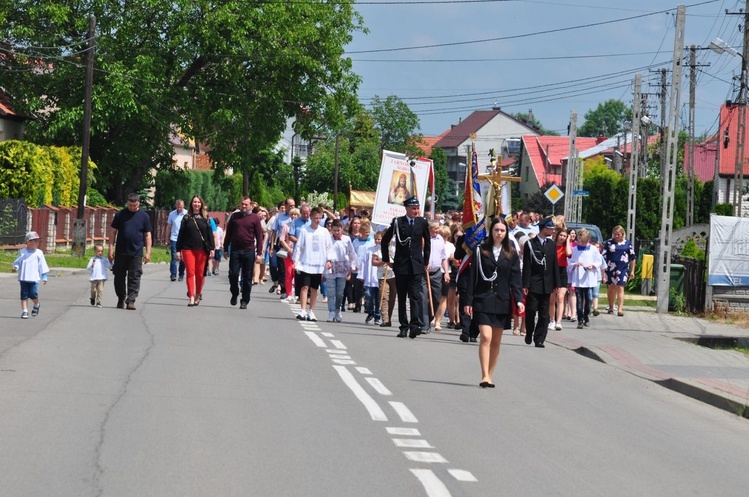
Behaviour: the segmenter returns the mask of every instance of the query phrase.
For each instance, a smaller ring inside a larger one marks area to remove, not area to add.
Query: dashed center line
[[[379,379],[371,377],[367,377],[366,380],[372,387],[378,393],[384,396],[392,396],[392,392],[385,387]]]
[[[430,470],[422,469],[412,469],[410,470],[422,484],[426,492],[429,497],[450,497],[451,495],[449,491],[442,481]]]
[[[338,349],[341,349],[344,350],[348,348],[339,340],[330,340],[331,344]]]
[[[438,453],[433,452],[411,451],[405,451],[403,452],[407,459],[417,462],[430,463],[447,463],[448,461],[442,456]]]
[[[414,428],[390,427],[386,428],[388,434],[400,436],[421,436],[421,435],[418,429]]]
[[[428,441],[423,439],[402,439],[394,438],[392,440],[397,447],[408,448],[417,448],[430,449],[435,447],[430,445]]]
[[[370,370],[368,368],[364,367],[357,367],[356,369],[360,374],[365,375],[370,375],[372,374]]]
[[[315,345],[322,348],[326,348],[324,341],[313,332],[309,331],[305,331],[305,333],[311,340]]]
[[[368,411],[372,420],[377,421],[387,421],[387,417],[384,412],[372,397],[365,391],[346,367],[342,366],[333,366],[343,381],[360,401]]]
[[[418,421],[411,411],[407,408],[405,404],[401,402],[390,401],[389,403],[399,416],[403,422],[410,423],[417,423]]]
[[[464,482],[476,482],[478,481],[473,474],[466,470],[456,469],[448,469],[448,473],[450,473],[456,480]]]

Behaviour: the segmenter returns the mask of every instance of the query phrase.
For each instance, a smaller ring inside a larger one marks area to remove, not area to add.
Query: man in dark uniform
[[[420,334],[425,325],[423,321],[425,301],[424,303],[421,290],[425,282],[426,272],[431,250],[429,230],[427,220],[419,216],[420,205],[417,197],[409,197],[404,203],[406,210],[406,216],[394,218],[390,226],[384,235],[381,242],[383,262],[393,269],[395,275],[399,314],[400,330],[398,337],[408,336],[413,339]],[[394,235],[396,239],[394,260],[390,262],[388,247]],[[406,312],[406,299],[407,295],[410,302],[410,322]]]
[[[548,307],[550,296],[556,288],[560,285],[555,242],[549,238],[555,228],[551,217],[546,217],[539,224],[539,234],[528,241],[525,245],[523,256],[523,288],[526,295],[526,332],[525,343],[530,345],[533,341],[536,347],[543,348],[549,322]],[[539,318],[536,323],[536,314]]]

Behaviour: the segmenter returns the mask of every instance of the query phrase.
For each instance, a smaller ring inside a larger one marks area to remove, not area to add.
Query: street
[[[557,345],[538,350],[506,331],[493,390],[479,388],[480,374],[476,345],[459,342],[456,331],[433,332],[414,340],[396,338],[397,329],[364,325],[364,315],[345,311],[343,323],[326,323],[326,305],[318,301],[318,323],[296,321],[293,307],[268,294],[268,285],[255,286],[247,311],[229,305],[227,273],[207,278],[203,303],[188,309],[184,283],[169,281],[167,265],[147,265],[135,311],[118,310],[111,280],[106,284],[103,308],[90,307],[86,274],[64,274],[40,289],[42,308],[39,317],[21,321],[16,279],[0,277],[0,489],[3,496],[493,496],[497,495],[622,496],[745,495],[749,462],[749,422]],[[591,323],[606,333],[603,315]],[[575,335],[570,325],[562,333]]]

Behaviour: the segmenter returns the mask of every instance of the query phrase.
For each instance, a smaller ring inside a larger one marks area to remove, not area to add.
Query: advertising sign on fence
[[[708,285],[715,286],[749,286],[749,219],[744,218],[721,216],[711,214],[710,223]]]

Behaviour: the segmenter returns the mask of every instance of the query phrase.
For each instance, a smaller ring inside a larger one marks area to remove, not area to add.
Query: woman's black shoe
[[[269,293],[274,293],[276,290],[278,285],[274,284],[273,284],[269,290],[268,294]]]

